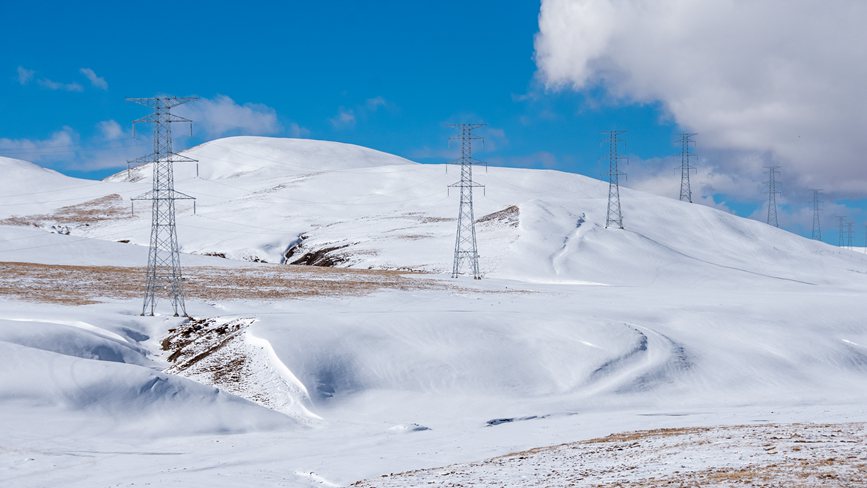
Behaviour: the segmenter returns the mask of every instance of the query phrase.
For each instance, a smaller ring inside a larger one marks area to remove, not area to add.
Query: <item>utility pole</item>
[[[696,169],[690,166],[691,154],[692,156],[691,147],[695,143],[694,138],[697,135],[694,133],[681,133],[681,144],[682,148],[681,155],[682,159],[681,164],[681,178],[680,195],[679,200],[693,203],[690,180],[690,173]]]
[[[813,189],[813,218],[811,239],[822,241],[821,222],[821,189]]]
[[[459,162],[461,170],[460,181],[448,186],[451,188],[460,188],[460,200],[455,245],[452,277],[457,279],[465,265],[471,268],[474,279],[481,279],[476,238],[473,202],[473,188],[484,186],[473,182],[472,169],[474,164],[479,163],[472,156],[473,141],[483,139],[473,135],[473,130],[484,126],[484,124],[473,124],[464,123],[452,125],[461,133],[457,136],[453,136],[450,140],[460,140],[461,148],[461,155]]]
[[[776,197],[779,193],[776,189],[776,173],[778,172],[779,166],[767,166],[769,176],[768,179],[768,206],[767,223],[776,227],[779,227],[778,215],[777,210]]]
[[[609,187],[608,204],[606,222],[606,228],[615,225],[620,229],[624,228],[623,223],[619,189],[619,178],[622,174],[619,170],[619,161],[626,158],[619,155],[620,135],[626,131],[615,130],[611,130],[607,132],[609,139]]]
[[[191,120],[172,114],[170,108],[195,100],[195,97],[154,97],[152,98],[130,98],[126,100],[152,109],[153,113],[133,121],[133,133],[137,124],[151,124],[153,129],[153,152],[132,162],[133,165],[152,164],[153,170],[153,183],[152,190],[131,200],[150,200],[152,204],[152,220],[145,294],[141,315],[153,316],[158,292],[167,292],[172,302],[174,316],[187,316],[184,299],[181,268],[175,216],[175,200],[195,198],[176,191],[174,187],[173,166],[175,162],[195,162],[195,160],[174,153],[171,127],[172,123],[186,123],[193,124]]]

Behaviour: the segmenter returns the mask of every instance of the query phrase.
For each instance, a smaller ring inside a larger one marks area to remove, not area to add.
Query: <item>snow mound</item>
[[[183,155],[200,161],[198,176],[203,179],[218,180],[248,177],[271,178],[285,176],[296,176],[325,171],[338,171],[372,167],[416,164],[403,158],[375,150],[347,143],[314,140],[247,136],[236,136],[209,141],[183,152]],[[135,170],[140,178],[149,178],[150,166],[145,165]],[[124,181],[128,173],[123,172],[110,177],[108,181]],[[179,169],[186,174],[189,170]]]
[[[59,188],[94,182],[70,177],[27,161],[0,156],[0,172],[3,176],[0,180],[0,189],[3,193],[4,202],[8,202],[8,198],[20,195],[31,199],[34,193],[53,191]]]

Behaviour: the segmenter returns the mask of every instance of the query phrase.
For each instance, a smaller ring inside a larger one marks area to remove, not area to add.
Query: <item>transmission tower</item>
[[[779,227],[778,215],[777,210],[776,197],[779,193],[776,189],[776,174],[779,170],[779,166],[772,166],[768,167],[768,206],[767,223],[776,227]]]
[[[813,212],[812,233],[811,238],[815,240],[822,240],[821,221],[821,189],[813,189]]]
[[[459,160],[461,171],[460,181],[448,186],[451,188],[460,188],[460,202],[454,252],[454,257],[452,277],[457,278],[461,273],[464,267],[472,267],[473,279],[481,279],[479,265],[475,227],[473,203],[473,188],[484,186],[474,182],[472,174],[473,165],[478,162],[472,157],[473,141],[483,139],[473,135],[473,130],[484,126],[484,124],[471,124],[464,123],[451,126],[457,129],[461,133],[450,140],[459,140],[461,145],[461,156]]]
[[[838,221],[838,247],[844,247],[846,239],[846,227],[847,229],[846,221],[846,217],[837,215],[836,218]]]
[[[854,249],[854,228],[853,230],[854,223],[852,222],[847,222],[847,247],[850,249]]]
[[[137,124],[151,124],[153,129],[153,152],[130,163],[134,165],[153,164],[153,183],[152,190],[132,200],[150,200],[152,204],[152,220],[145,295],[141,314],[154,316],[154,311],[157,295],[163,292],[167,293],[172,302],[174,316],[187,316],[184,299],[175,214],[175,201],[195,199],[174,189],[173,165],[177,162],[196,162],[193,159],[173,153],[171,123],[186,123],[193,124],[191,120],[172,114],[171,108],[195,100],[195,97],[156,97],[152,98],[130,98],[126,100],[152,109],[153,113],[133,121],[133,131]]]
[[[615,225],[620,229],[624,228],[623,223],[619,189],[619,178],[622,174],[619,170],[619,161],[626,159],[619,154],[620,135],[626,131],[615,130],[611,130],[607,132],[609,139],[609,187],[608,204],[606,222],[606,228]]]
[[[681,173],[680,200],[693,203],[690,180],[690,173],[696,169],[690,165],[692,153],[691,147],[695,144],[694,140],[696,133],[681,133],[681,144],[682,148],[681,155],[682,159],[681,164]]]

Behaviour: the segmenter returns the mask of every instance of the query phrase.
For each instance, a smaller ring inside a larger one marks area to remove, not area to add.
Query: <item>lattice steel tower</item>
[[[197,99],[193,97],[155,97],[153,98],[130,98],[126,100],[151,108],[154,112],[133,122],[133,131],[136,124],[147,123],[153,126],[153,152],[129,163],[135,165],[151,163],[153,167],[153,183],[152,190],[132,200],[152,200],[152,221],[145,294],[142,311],[142,315],[153,315],[157,297],[163,291],[171,300],[175,316],[186,315],[175,216],[175,200],[194,198],[176,191],[174,187],[173,166],[175,162],[194,162],[195,160],[173,153],[171,123],[192,123],[191,120],[172,114],[171,108]]]
[[[681,133],[681,140],[682,150],[681,173],[680,200],[693,203],[690,180],[690,173],[696,169],[690,166],[692,154],[691,146],[695,144],[694,140],[696,133]]]
[[[610,227],[613,224],[622,229],[624,228],[623,223],[619,189],[619,178],[622,174],[619,170],[619,161],[626,158],[619,155],[620,135],[626,131],[612,130],[608,131],[609,139],[609,189],[606,228]]]
[[[472,156],[473,141],[483,139],[472,134],[473,130],[484,126],[484,124],[463,124],[452,125],[460,131],[460,135],[451,137],[452,140],[460,140],[461,148],[461,156],[459,162],[461,170],[460,181],[448,186],[451,188],[460,188],[460,202],[454,252],[454,257],[452,277],[456,278],[461,274],[463,267],[471,267],[474,279],[481,279],[478,256],[473,205],[473,188],[484,186],[473,182],[472,171],[473,165],[478,162]]]
[[[847,222],[847,247],[850,249],[854,249],[854,228],[853,230],[854,223],[852,222]]]
[[[780,166],[771,166],[766,169],[768,169],[768,204],[767,223],[776,227],[779,227],[778,214],[777,210],[776,197],[779,193],[776,189],[776,174]]]
[[[821,221],[821,189],[813,189],[813,213],[812,232],[811,237],[815,240],[822,240]]]
[[[838,221],[838,247],[845,247],[846,236],[847,220],[845,216],[839,216],[835,216]]]

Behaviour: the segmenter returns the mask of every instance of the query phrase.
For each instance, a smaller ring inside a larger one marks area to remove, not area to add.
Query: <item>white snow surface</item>
[[[237,266],[237,260],[282,261],[285,250],[301,242],[301,252],[336,247],[343,266],[424,270],[435,274],[414,278],[448,283],[446,289],[385,290],[366,296],[308,298],[283,302],[234,301],[221,303],[189,302],[191,315],[256,318],[246,335],[284,380],[297,385],[317,422],[310,424],[200,383],[161,372],[168,366],[158,346],[178,318],[138,316],[138,301],[114,301],[78,307],[0,300],[0,486],[111,486],[149,483],[161,486],[341,486],[385,473],[475,461],[518,450],[645,428],[776,422],[864,422],[867,418],[867,328],[863,303],[867,287],[867,257],[709,208],[622,189],[625,230],[604,228],[608,183],[562,172],[504,168],[476,169],[476,179],[488,187],[475,201],[483,280],[449,279],[458,196],[445,194],[459,173],[343,143],[242,137],[213,141],[186,152],[201,163],[177,166],[177,190],[198,197],[197,212],[179,202],[178,228],[185,264]],[[116,218],[88,224],[42,219],[36,227],[0,226],[0,261],[142,266],[149,234],[149,211],[136,205],[136,218]],[[0,197],[0,218],[51,215],[63,207],[115,194],[126,198],[144,193],[150,184],[147,167],[96,182],[71,179],[18,161],[0,159],[0,168],[18,168],[1,188],[46,192],[47,198]],[[71,235],[48,234],[51,225],[67,225]],[[190,255],[221,252],[232,260]],[[518,209],[484,219],[513,205]]]

